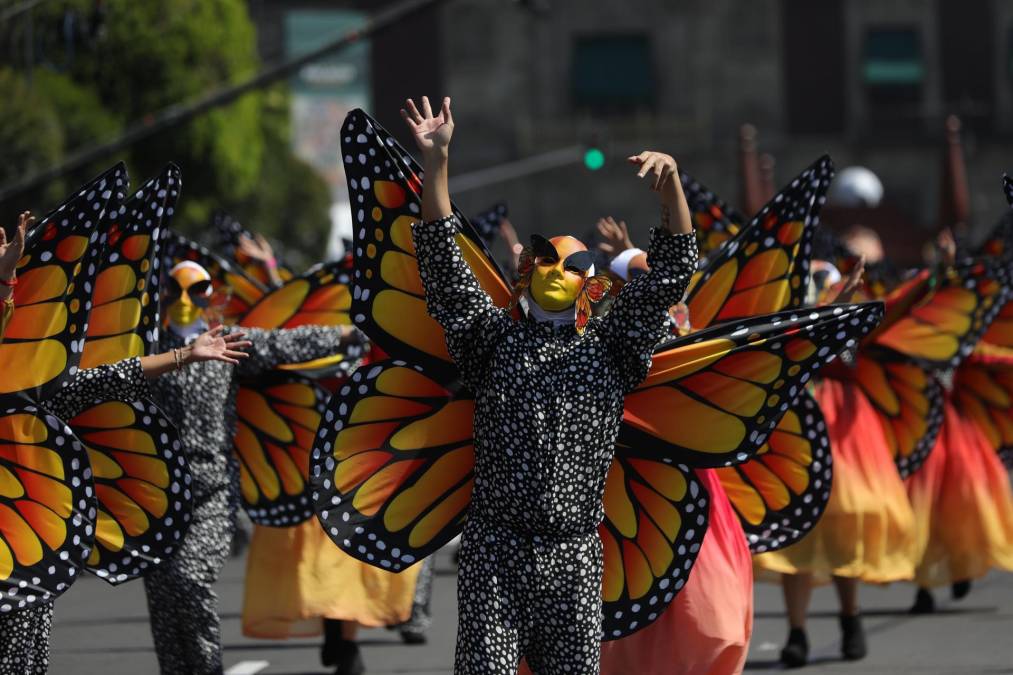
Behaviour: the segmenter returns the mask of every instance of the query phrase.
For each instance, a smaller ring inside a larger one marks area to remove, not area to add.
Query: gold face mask
[[[541,239],[540,244],[534,252],[535,257],[530,284],[530,296],[542,309],[552,312],[562,311],[574,305],[583,287],[591,259],[586,247],[577,239],[567,236],[562,236],[547,240]],[[576,253],[583,253],[588,255],[572,256]]]
[[[204,268],[192,262],[187,261],[178,264],[170,272],[167,295],[170,303],[166,313],[170,321],[177,326],[186,327],[201,319],[212,298],[212,285],[210,276]]]

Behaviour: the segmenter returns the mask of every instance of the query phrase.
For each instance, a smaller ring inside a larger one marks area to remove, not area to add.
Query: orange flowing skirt
[[[697,475],[711,495],[710,521],[697,559],[685,586],[662,615],[651,625],[623,639],[602,643],[602,675],[636,674],[641,675],[725,675],[742,672],[752,631],[753,581],[751,556],[742,527],[714,471],[698,470]]]
[[[1008,473],[984,434],[975,424],[962,417],[953,405],[947,400],[943,424],[936,444],[922,468],[907,480],[907,489],[917,521],[918,545],[916,580],[922,587],[933,587],[983,577],[992,566],[1013,571],[1013,498]]]
[[[871,404],[853,381],[825,379],[816,387],[815,396],[825,417],[833,456],[833,481],[829,503],[819,523],[804,539],[787,548],[755,557],[758,573],[774,581],[773,573],[792,574],[811,573],[817,582],[828,582],[832,576],[858,578],[871,583],[883,583],[911,579],[914,574],[913,557],[917,551],[914,516],[905,488],[887,446],[880,421]]]
[[[259,638],[283,638],[322,635],[323,619],[354,621],[364,626],[384,626],[399,623],[409,618],[420,565],[415,565],[401,573],[387,572],[362,562],[344,553],[329,538],[315,517],[302,524],[287,528],[255,527],[248,554],[242,617],[243,635]]]

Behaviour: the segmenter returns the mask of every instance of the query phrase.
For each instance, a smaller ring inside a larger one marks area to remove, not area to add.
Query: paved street
[[[955,604],[939,592],[941,609],[935,616],[914,618],[905,613],[914,592],[909,585],[862,589],[871,655],[860,664],[840,663],[836,613],[831,589],[820,589],[815,594],[810,636],[816,664],[800,673],[917,673],[921,675],[969,673],[1013,673],[1013,575],[993,574],[975,586],[969,598]],[[139,582],[113,589],[93,577],[82,579],[57,603],[51,672],[55,674],[140,674],[157,672],[149,630],[143,588]],[[274,674],[321,675],[330,672],[318,663],[318,641],[305,639],[282,642],[246,639],[239,634],[244,563],[236,559],[226,569],[218,586],[222,601],[226,672],[230,675]],[[375,629],[363,633],[364,653],[370,673],[429,675],[450,673],[456,627],[455,576],[448,556],[439,556],[434,626],[427,646],[403,646],[395,633]],[[779,588],[761,584],[756,590],[756,623],[747,672],[778,670],[775,658],[786,633]]]

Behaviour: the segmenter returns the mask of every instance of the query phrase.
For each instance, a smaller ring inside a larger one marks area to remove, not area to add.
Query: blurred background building
[[[587,232],[602,214],[625,218],[642,241],[657,218],[654,197],[634,179],[623,158],[647,148],[671,152],[685,169],[743,211],[749,211],[823,152],[830,152],[839,170],[852,164],[869,168],[883,183],[882,202],[874,209],[844,205],[827,211],[825,219],[840,227],[860,219],[884,233],[889,251],[912,262],[938,227],[964,223],[971,238],[982,236],[1005,209],[999,180],[1003,170],[1013,170],[1013,3],[1002,0],[771,0],[767,2],[638,0],[635,4],[588,0],[444,0],[299,71],[283,86],[260,93],[262,110],[286,111],[288,147],[300,165],[312,166],[329,186],[333,218],[347,227],[336,130],[347,109],[362,105],[408,144],[397,112],[406,97],[452,95],[457,124],[452,159],[456,199],[468,214],[505,198],[519,232]],[[400,3],[396,0],[207,0],[162,0],[152,15],[165,33],[196,6],[241,6],[254,29],[249,44],[230,48],[253,50],[250,67],[220,69],[227,81],[254,67],[298,56]],[[66,31],[66,4],[102,21],[92,40],[108,40],[121,16],[139,3],[52,0],[37,7],[35,31]],[[259,188],[229,194],[226,205],[262,228],[305,200],[261,197],[255,208],[245,206]],[[25,65],[23,17],[0,26],[0,44],[14,73]],[[287,227],[265,227],[278,238],[293,238],[305,225],[305,218],[289,218]],[[266,165],[280,160],[270,154],[255,159],[271,174],[253,186],[274,185],[292,171],[270,173]],[[207,81],[175,95],[186,98],[214,85]],[[144,158],[179,145],[148,145]],[[946,131],[946,118],[953,113],[963,124]],[[204,211],[196,208],[190,216],[200,222]],[[74,77],[86,89],[87,74]],[[184,165],[184,181],[196,172]],[[144,108],[133,106],[131,120]]]

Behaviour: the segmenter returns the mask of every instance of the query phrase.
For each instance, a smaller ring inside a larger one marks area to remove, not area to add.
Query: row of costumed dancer
[[[435,552],[461,534],[456,673],[731,673],[743,670],[752,628],[752,578],[782,582],[791,626],[782,661],[801,666],[809,656],[804,617],[812,584],[833,580],[841,599],[842,654],[857,659],[867,652],[857,604],[857,582],[917,581],[916,610],[931,610],[934,586],[954,584],[958,594],[990,568],[1013,565],[1013,502],[1000,455],[1012,442],[1013,324],[1007,230],[999,227],[979,251],[958,250],[934,268],[898,275],[869,260],[862,230],[833,241],[818,235],[818,215],[834,172],[828,157],[819,158],[749,220],[740,216],[660,151],[629,157],[632,172],[658,196],[661,211],[647,252],[634,247],[623,224],[601,220],[602,253],[567,235],[518,244],[501,207],[470,221],[451,203],[446,181],[453,120],[448,98],[434,112],[426,99],[401,111],[423,157],[422,167],[368,114],[353,110],[342,127],[342,152],[355,228],[350,257],[296,274],[275,261],[268,245],[222,216],[218,254],[169,230],[182,182],[172,165],[130,196],[124,167],[109,169],[36,224],[27,217],[0,244],[0,297],[4,298],[0,424],[0,673],[46,672],[53,601],[85,570],[115,585],[143,576],[160,670],[168,674],[223,671],[215,581],[228,555],[240,505],[255,526],[247,561],[242,631],[252,637],[281,638],[324,634],[322,661],[345,675],[366,670],[354,638],[357,626],[392,626],[411,644],[426,640]],[[489,249],[499,233],[514,245],[504,273]]]

